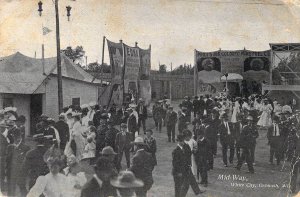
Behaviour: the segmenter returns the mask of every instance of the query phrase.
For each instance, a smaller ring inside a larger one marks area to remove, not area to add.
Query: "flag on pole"
[[[44,27],[43,28],[43,35],[46,35],[52,31],[53,30],[48,29],[50,28]]]

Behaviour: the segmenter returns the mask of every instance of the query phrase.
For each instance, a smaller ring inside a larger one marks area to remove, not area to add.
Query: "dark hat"
[[[96,161],[95,168],[99,171],[104,171],[108,172],[113,170],[113,167],[109,159],[105,157],[101,156],[103,157],[101,157]]]
[[[120,172],[120,174],[115,178],[110,181],[111,185],[117,188],[136,188],[143,187],[144,185],[143,181],[137,179],[133,173],[134,172],[128,171],[122,171],[124,172]]]
[[[117,155],[116,151],[115,153],[112,147],[111,146],[107,146],[103,148],[101,153],[99,154],[104,155]]]
[[[26,120],[25,116],[21,115],[17,118],[18,123],[19,122],[25,122]]]
[[[176,140],[176,141],[181,142],[185,141],[184,140],[184,135],[182,134],[178,134]]]

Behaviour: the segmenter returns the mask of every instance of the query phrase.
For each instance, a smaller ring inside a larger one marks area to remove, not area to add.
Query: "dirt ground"
[[[200,196],[211,197],[245,197],[286,197],[291,196],[288,191],[289,175],[290,163],[286,163],[281,173],[282,166],[272,165],[269,164],[269,146],[267,145],[266,132],[267,131],[261,130],[257,142],[255,160],[255,174],[247,174],[247,165],[243,165],[241,171],[238,171],[234,168],[238,162],[235,156],[234,160],[234,164],[224,167],[222,162],[221,147],[218,142],[218,149],[217,156],[214,161],[214,169],[208,172],[208,179],[209,183],[207,188],[200,188],[207,191]],[[153,129],[155,137],[157,141],[157,158],[158,164],[155,168],[153,174],[154,180],[154,184],[148,194],[148,197],[174,197],[174,181],[171,173],[172,167],[172,151],[176,148],[176,143],[171,143],[167,142],[166,128],[164,127],[161,133],[155,131],[153,118],[149,118],[147,121],[147,128]],[[94,170],[88,166],[84,171],[86,172],[87,178],[91,178]],[[173,101],[172,104],[176,112],[178,109],[178,105],[180,101]],[[191,188],[190,188],[186,197],[191,197],[195,196]],[[122,166],[125,166],[125,159],[123,156]],[[176,134],[178,134],[177,127],[176,128]],[[189,126],[190,130],[192,127],[190,124]]]
[[[214,161],[214,169],[208,172],[208,179],[209,183],[207,188],[200,187],[207,191],[201,196],[214,197],[238,197],[242,196],[255,197],[284,197],[291,196],[288,191],[289,175],[289,163],[286,163],[281,173],[282,165],[278,166],[269,164],[269,146],[267,145],[266,132],[267,131],[261,130],[259,138],[257,140],[255,159],[255,174],[248,174],[247,166],[244,164],[240,172],[234,168],[238,162],[235,156],[233,164],[226,167],[223,166],[221,149],[220,143],[218,143],[218,151],[217,156]],[[158,164],[153,172],[154,180],[154,184],[149,193],[149,197],[174,197],[174,182],[171,174],[172,164],[172,152],[176,146],[176,143],[171,143],[167,142],[166,128],[164,127],[161,134],[154,130],[154,136],[157,141],[157,156]],[[147,128],[154,128],[153,118],[150,118],[147,123]],[[187,197],[192,197],[195,195],[190,187]],[[176,101],[172,103],[176,111],[179,101]],[[193,128],[190,124],[188,128]],[[177,128],[175,133],[178,133]]]

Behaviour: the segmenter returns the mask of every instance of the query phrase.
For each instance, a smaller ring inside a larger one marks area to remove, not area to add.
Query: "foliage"
[[[191,66],[191,63],[190,65],[186,64],[182,65],[181,65],[173,70],[171,73],[173,75],[177,75],[188,74],[193,75],[194,71],[194,67]]]
[[[74,49],[70,46],[69,46],[65,49],[61,50],[62,54],[63,53],[72,60],[75,64],[80,64],[78,65],[83,66],[84,60],[85,51],[84,51],[82,46],[78,46],[75,48]]]
[[[111,73],[111,66],[106,64],[105,62],[102,67],[98,62],[91,62],[93,63],[89,63],[87,67],[86,69],[85,67],[85,70],[93,72],[99,72],[100,74],[101,70],[102,68],[103,70],[102,69],[103,73]]]
[[[167,68],[165,64],[161,64],[160,66],[159,64],[159,73],[166,73],[167,72]]]

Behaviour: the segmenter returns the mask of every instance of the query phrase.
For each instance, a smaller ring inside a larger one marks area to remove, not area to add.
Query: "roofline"
[[[68,79],[76,81],[85,83],[90,84],[97,86],[100,86],[102,84],[100,83],[94,83],[82,80],[76,79],[70,77],[62,76],[62,78]],[[57,76],[57,74],[51,73],[47,76]]]

